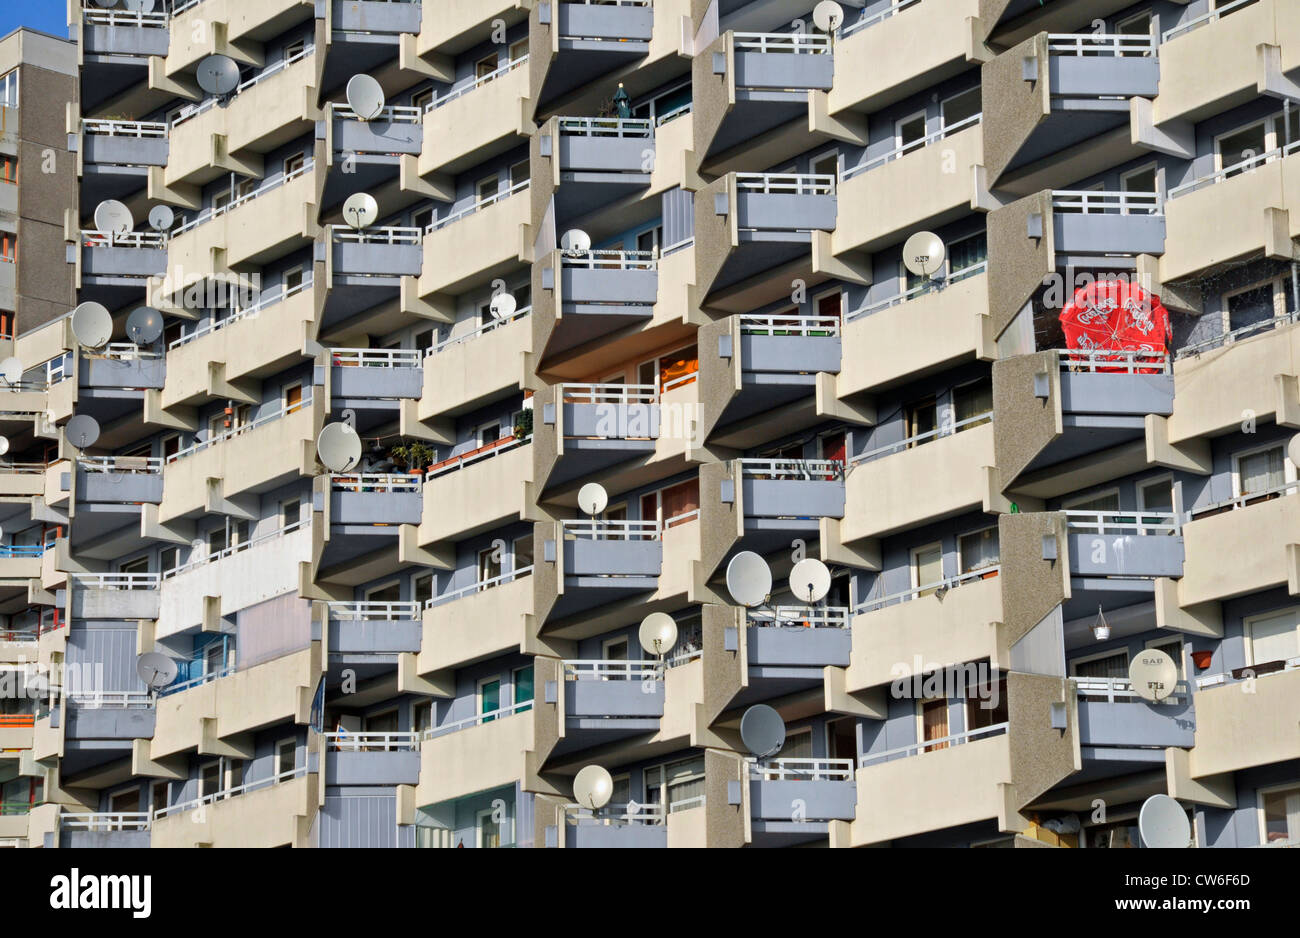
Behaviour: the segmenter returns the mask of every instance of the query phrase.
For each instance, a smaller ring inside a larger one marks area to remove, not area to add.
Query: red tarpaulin
[[[1168,312],[1158,298],[1137,285],[1120,280],[1104,280],[1079,288],[1060,315],[1067,349],[1088,354],[1070,356],[1070,363],[1088,370],[1151,373],[1163,371],[1166,352],[1171,335]],[[1115,366],[1099,367],[1099,362],[1116,362]]]

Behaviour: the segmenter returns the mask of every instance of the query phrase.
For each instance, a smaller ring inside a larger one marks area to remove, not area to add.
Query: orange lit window
[[[15,260],[16,248],[16,236],[8,233],[0,233],[0,259],[11,262]]]
[[[17,183],[17,161],[16,157],[9,157],[0,157],[0,181],[11,183]]]

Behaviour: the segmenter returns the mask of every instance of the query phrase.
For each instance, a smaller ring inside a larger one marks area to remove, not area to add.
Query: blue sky
[[[66,10],[66,0],[0,0],[0,36],[6,35],[18,26],[25,26],[63,37],[67,37]]]

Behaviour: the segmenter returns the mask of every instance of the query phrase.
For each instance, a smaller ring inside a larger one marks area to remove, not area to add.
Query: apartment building
[[[0,843],[31,846],[580,847],[794,846],[1133,847],[1144,800],[1168,794],[1187,811],[1195,846],[1279,846],[1300,842],[1300,538],[1297,222],[1289,220],[1300,141],[1300,7],[1284,0],[844,0],[829,25],[809,0],[445,0],[170,0],[146,11],[68,0],[79,81],[63,132],[78,175],[37,211],[66,219],[58,261],[76,294],[17,326],[11,348],[24,374],[5,419],[1,666],[16,677],[0,718]],[[1169,341],[1091,351],[1062,320],[1079,288],[1119,281],[1158,298]],[[747,608],[727,586],[728,566],[756,553],[774,576],[769,597]],[[780,751],[757,757],[741,735],[741,717],[763,704],[786,725]],[[1150,702],[1129,667],[1155,649],[1174,663],[1173,690]],[[829,568],[825,598],[803,603],[787,581],[805,557]],[[342,468],[316,442],[332,423],[355,428],[362,454]],[[674,619],[677,641],[660,655],[643,649],[638,629],[651,612]],[[579,805],[574,777],[593,764],[610,773],[609,804]],[[917,272],[908,239],[929,232],[943,244],[942,264]]]

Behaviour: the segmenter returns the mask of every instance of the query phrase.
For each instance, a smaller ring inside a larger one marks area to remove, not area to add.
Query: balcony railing
[[[389,752],[418,750],[422,735],[417,732],[358,732],[336,731],[323,734],[327,751],[342,752]]]
[[[1286,672],[1300,669],[1300,656],[1272,662],[1262,662],[1235,669],[1230,672],[1198,677],[1195,685],[1199,690],[1264,676],[1275,673]]]
[[[530,565],[487,579],[478,581],[467,586],[438,595],[427,600],[425,604],[426,608],[431,608],[476,593],[482,592],[513,581],[514,579],[531,575],[534,568]]]
[[[164,11],[153,11],[118,9],[109,10],[99,7],[82,6],[82,19],[85,24],[93,26],[155,28],[166,28],[169,24],[169,14]]]
[[[1170,357],[1165,351],[1094,349],[1090,350],[1063,350],[1059,352],[1060,370],[1078,373],[1168,374],[1171,370]]]
[[[559,131],[562,135],[575,136],[625,138],[653,138],[653,132],[651,121],[647,119],[624,118],[576,117],[561,117],[559,121]]]
[[[873,598],[869,596],[854,608],[854,614],[860,614],[911,601],[921,596],[933,594],[943,594],[950,590],[974,581],[996,576],[1000,573],[1000,564],[995,561],[961,574],[918,586],[905,590]],[[884,578],[877,578],[877,584],[882,583]]]
[[[0,474],[28,474],[35,475],[42,474],[47,470],[48,466],[43,463],[0,463]]]
[[[577,804],[567,804],[562,808],[567,822],[571,824],[605,824],[616,826],[637,824],[644,825],[656,825],[664,823],[665,817],[663,805],[657,804],[648,804],[642,805],[634,802],[627,804],[614,804],[608,805],[594,812],[590,808]]]
[[[1089,57],[1104,56],[1118,57],[1127,56],[1154,55],[1157,47],[1154,35],[1089,33],[1077,34],[1048,34],[1048,52],[1053,55]]]
[[[85,247],[94,248],[108,247],[161,249],[167,247],[168,233],[152,231],[137,231],[104,233],[99,231],[82,229],[80,233],[82,242]]]
[[[0,729],[7,728],[29,728],[34,727],[36,719],[36,714],[0,714]]]
[[[938,278],[923,282],[917,286],[895,295],[863,306],[845,315],[845,322],[852,322],[863,317],[897,305],[903,304],[921,296],[941,291],[945,287],[987,271],[987,261],[982,261],[951,272],[946,279]]]
[[[760,761],[749,761],[749,776],[751,780],[769,781],[853,781],[855,768],[853,759],[842,758],[830,759],[804,758],[776,758]]]
[[[217,668],[205,669],[202,673],[184,681],[170,684],[158,691],[158,697],[167,696],[197,687],[235,673],[237,666],[229,665]]]
[[[569,659],[563,661],[564,680],[581,681],[595,680],[606,681],[636,681],[659,680],[663,678],[663,664],[654,660]]]
[[[47,549],[47,546],[43,544],[29,545],[17,545],[10,544],[6,545],[0,545],[0,558],[15,558],[42,557]]]
[[[235,96],[284,70],[290,66],[306,58],[314,53],[314,45],[307,45],[303,49],[263,70],[257,75],[238,85],[231,96]],[[216,106],[221,99],[213,96],[198,104],[186,106],[171,122],[171,127],[174,128]]]
[[[141,138],[166,138],[168,133],[168,125],[164,122],[115,120],[82,119],[81,126],[83,134],[102,136]]]
[[[799,54],[830,54],[832,50],[832,37],[828,34],[804,32],[772,33],[748,32],[734,32],[734,46],[736,50],[745,52]]]
[[[1261,166],[1292,155],[1300,150],[1300,141],[1294,141],[1281,147],[1275,148],[1226,167],[1216,172],[1199,178],[1169,190],[1167,198],[1172,199],[1225,181],[1230,178],[1250,172]]]
[[[1300,320],[1300,311],[1294,311],[1265,320],[1248,324],[1218,336],[1179,348],[1175,353],[1176,360],[1191,356],[1198,356],[1204,352],[1230,344],[1263,332],[1293,324]]]
[[[557,386],[557,395],[564,404],[604,404],[625,406],[634,405],[657,404],[659,399],[658,388],[653,384],[585,384],[563,383]]]
[[[120,361],[155,360],[162,357],[161,353],[140,347],[133,343],[128,342],[124,343],[107,343],[101,350],[93,351],[83,351],[83,357],[109,359]]]
[[[1077,695],[1082,698],[1110,703],[1144,703],[1149,702],[1134,690],[1131,681],[1127,678],[1085,677],[1070,677],[1075,686]],[[1167,705],[1185,703],[1190,700],[1190,692],[1188,682],[1179,679],[1175,685],[1173,693],[1157,703]]]
[[[222,790],[185,802],[157,809],[153,813],[154,821],[176,814],[186,812],[205,805],[212,804],[246,793],[258,790],[307,775],[306,765],[236,787]]]
[[[596,270],[656,270],[658,265],[655,251],[588,250],[579,252],[564,252],[561,256],[561,266],[565,268]]]
[[[1221,18],[1247,5],[1252,4],[1256,0],[1233,0],[1233,1],[1192,19],[1163,33],[1162,41],[1166,42],[1209,23],[1217,22]]]
[[[1241,493],[1231,498],[1211,503],[1191,510],[1188,514],[1188,521],[1228,511],[1241,509],[1260,502],[1300,492],[1300,481],[1291,481],[1277,484],[1263,489]]]
[[[331,364],[335,366],[383,368],[417,368],[422,366],[422,353],[416,349],[332,348],[330,352]]]
[[[429,348],[426,352],[426,356],[432,356],[453,346],[461,344],[531,314],[531,305],[518,309],[510,316],[498,319],[494,318],[481,324],[471,331],[461,335],[449,338]]]
[[[162,576],[157,573],[102,573],[96,574],[76,573],[71,575],[74,582],[82,589],[103,590],[141,590],[158,588]]]
[[[151,815],[147,812],[97,812],[93,813],[64,813],[60,815],[59,820],[61,830],[95,832],[102,833],[124,831],[149,831],[151,824]]]
[[[219,207],[206,209],[202,211],[194,218],[178,226],[171,231],[171,237],[176,237],[224,215],[247,203],[281,187],[311,172],[314,167],[314,159],[309,158],[300,166]]]
[[[480,87],[525,64],[528,60],[528,54],[526,53],[518,58],[511,60],[491,72],[479,77],[464,85],[454,88],[442,95],[436,97],[425,106],[425,112],[431,111],[448,103]]]
[[[253,317],[262,310],[311,288],[312,279],[308,277],[300,283],[287,289],[281,284],[276,288],[276,292],[260,299],[256,304],[245,309],[238,310],[223,319],[212,319],[192,332],[173,341],[168,346],[169,350],[183,346],[207,334],[218,331],[245,319]]]
[[[793,316],[783,315],[741,315],[739,325],[741,335],[769,336],[820,337],[834,337],[840,335],[840,317],[808,315]]]
[[[397,245],[416,245],[421,243],[422,230],[414,227],[387,226],[357,230],[341,226],[330,226],[332,242],[338,243],[380,244]]]
[[[274,411],[243,425],[233,427],[207,439],[195,443],[166,457],[166,463],[170,464],[188,456],[235,437],[239,436],[303,409],[311,404],[311,392],[307,391],[301,400],[295,403],[281,406]]]
[[[1064,510],[1068,531],[1078,531],[1100,535],[1125,533],[1141,535],[1156,534],[1181,535],[1181,519],[1177,513],[1156,511],[1128,512],[1072,510]]]
[[[491,722],[519,712],[526,712],[532,709],[535,700],[521,701],[490,711],[428,729],[423,732],[422,740],[428,740],[454,732]]]
[[[1053,190],[1052,195],[1052,209],[1054,213],[1067,213],[1091,215],[1128,215],[1157,216],[1163,214],[1163,200],[1159,192],[1083,190]]]
[[[385,106],[375,117],[367,119],[370,121],[392,123],[409,123],[418,124],[422,122],[424,109],[420,107],[393,105]],[[361,120],[351,106],[345,103],[331,103],[330,108],[334,118],[348,120]]]
[[[39,630],[36,628],[28,629],[0,629],[0,643],[11,644],[37,644],[39,636]]]
[[[838,34],[839,38],[844,38],[858,31],[881,23],[905,9],[909,8],[922,0],[895,0],[894,4],[879,12],[869,15],[864,15],[858,20],[852,24],[841,28]]]
[[[91,691],[71,694],[68,699],[82,709],[153,709],[155,702],[155,697],[153,693],[145,691]]]
[[[429,467],[424,476],[426,481],[463,468],[468,465],[496,456],[530,442],[532,437],[516,437],[511,435],[441,461]]]
[[[413,620],[419,617],[421,605],[418,601],[392,602],[370,601],[331,601],[326,603],[329,618],[333,620],[348,621],[378,621]]]
[[[605,541],[656,540],[660,538],[661,531],[658,521],[642,520],[564,519],[561,523],[562,532],[565,539]]]
[[[87,473],[108,473],[155,474],[161,472],[163,461],[162,457],[128,456],[98,456],[77,458],[77,466]]]
[[[763,480],[834,481],[844,477],[844,464],[837,460],[771,459],[744,458],[737,460],[741,468],[742,477]]]
[[[757,627],[798,628],[848,628],[850,612],[848,607],[798,605],[774,606],[767,609],[750,609],[747,614],[747,623]]]
[[[161,575],[163,580],[170,579],[189,570],[215,562],[258,545],[280,538],[300,529],[310,527],[310,520],[305,519],[284,526],[276,530],[260,535],[230,546],[224,549],[193,560],[165,571]]]
[[[909,757],[971,742],[977,739],[989,738],[1007,733],[1009,722],[1005,722],[934,739],[927,740],[878,753],[864,754],[859,761],[859,767],[865,767],[900,757]]]
[[[951,135],[982,122],[982,112],[948,125],[921,138],[902,144],[883,154],[867,159],[844,171],[841,175],[841,180],[847,180],[896,160],[909,153],[922,149]]]
[[[465,208],[459,210],[443,218],[431,222],[425,229],[426,234],[439,230],[528,188],[530,180],[525,178],[490,196],[478,200]]]
[[[737,189],[748,193],[769,194],[830,195],[834,194],[836,179],[833,174],[788,174],[766,173],[735,173]]]
[[[887,444],[854,456],[849,461],[850,468],[895,453],[901,450],[914,448],[936,438],[949,436],[975,425],[991,422],[993,415],[993,410],[953,423],[946,423],[936,429],[908,437],[894,443]]]
[[[381,493],[400,492],[407,493],[421,491],[421,476],[399,473],[357,473],[355,474],[332,474],[328,477],[331,491],[343,493]]]

